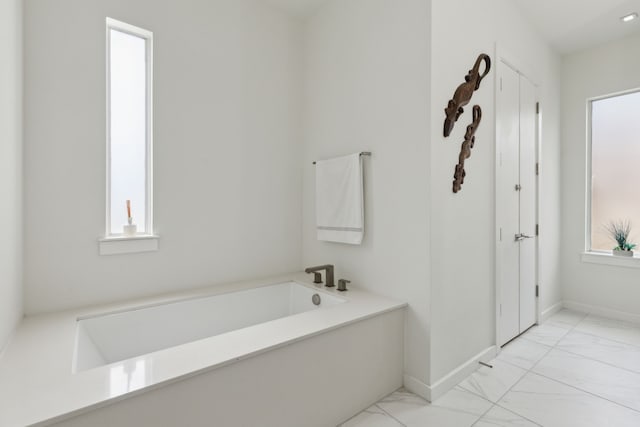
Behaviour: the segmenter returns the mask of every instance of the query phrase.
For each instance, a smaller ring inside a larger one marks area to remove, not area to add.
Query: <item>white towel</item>
[[[347,156],[316,162],[316,206],[317,240],[344,243],[358,245],[362,243],[364,231],[364,212],[363,171],[360,152]]]

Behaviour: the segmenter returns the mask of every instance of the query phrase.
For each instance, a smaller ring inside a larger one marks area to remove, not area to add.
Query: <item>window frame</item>
[[[592,226],[593,190],[592,186],[593,182],[592,174],[593,160],[592,155],[593,107],[593,103],[598,101],[632,94],[640,92],[640,87],[630,89],[611,93],[604,95],[588,98],[586,105],[586,190],[585,223],[585,248],[584,255],[599,255],[612,256],[609,250],[592,249]],[[603,263],[603,261],[583,256],[583,261],[588,262]],[[620,260],[627,263],[629,261]]]
[[[145,172],[145,232],[139,232],[134,236],[128,237],[133,240],[142,237],[155,235],[153,223],[153,32],[107,17],[106,22],[106,48],[105,55],[106,65],[105,69],[106,74],[106,180],[105,239],[126,239],[123,233],[111,233],[111,71],[111,42],[110,31],[114,30],[137,37],[145,39],[146,67],[146,99],[145,103],[146,113],[146,122],[145,126],[146,134],[145,143],[146,147]]]

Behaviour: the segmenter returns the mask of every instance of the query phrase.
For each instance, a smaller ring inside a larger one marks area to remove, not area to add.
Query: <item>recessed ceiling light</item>
[[[629,14],[624,16],[620,18],[623,22],[629,22],[634,20],[638,18],[638,13],[634,13],[636,12]]]

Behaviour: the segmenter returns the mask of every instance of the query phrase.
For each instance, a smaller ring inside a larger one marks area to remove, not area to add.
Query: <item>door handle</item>
[[[515,235],[515,241],[517,242],[521,241],[525,239],[529,239],[534,237],[533,236],[529,236],[522,233],[520,233]]]

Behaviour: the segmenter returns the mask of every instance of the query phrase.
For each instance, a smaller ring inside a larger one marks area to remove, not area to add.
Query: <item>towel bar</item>
[[[362,152],[361,151],[360,156],[370,156],[373,154],[370,152]],[[314,161],[313,164],[314,166],[316,163],[316,161]]]

